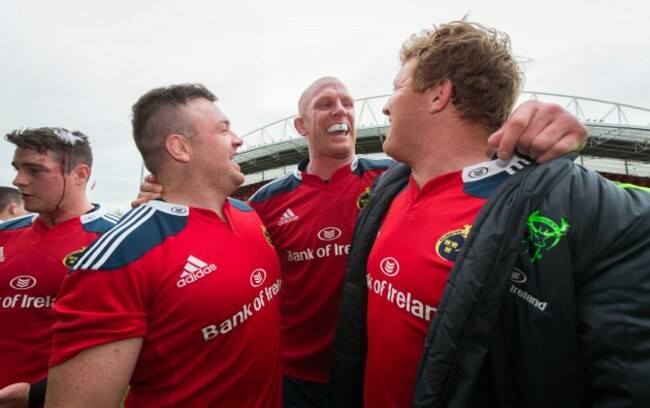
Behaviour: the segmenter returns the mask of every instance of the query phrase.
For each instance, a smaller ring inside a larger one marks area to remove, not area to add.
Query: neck
[[[413,178],[419,188],[423,187],[427,182],[440,175],[461,170],[467,166],[482,162],[490,159],[492,153],[486,138],[491,134],[480,126],[474,126],[470,124],[458,123],[454,126],[446,127],[446,134],[434,136],[435,143],[430,143],[411,165]]]
[[[342,167],[351,164],[355,157],[354,153],[344,158],[320,157],[310,154],[309,162],[306,171],[309,174],[315,175],[324,180],[329,180],[336,171]]]
[[[39,218],[41,218],[45,224],[51,227],[58,224],[73,218],[77,218],[93,209],[93,205],[85,195],[74,200],[71,200],[66,197],[54,211],[42,213],[39,213]]]
[[[161,179],[160,184],[164,185],[163,190],[162,199],[168,202],[193,207],[207,209],[215,212],[221,219],[225,221],[225,216],[223,210],[223,206],[227,198],[233,191],[227,192],[212,188],[207,185],[198,183],[185,183],[179,180],[176,182],[170,180],[168,181]]]

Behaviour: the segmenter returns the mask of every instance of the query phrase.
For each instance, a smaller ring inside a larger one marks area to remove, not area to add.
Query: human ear
[[[171,157],[175,160],[182,163],[188,163],[190,160],[192,149],[188,139],[184,136],[179,134],[170,134],[166,139],[164,145],[166,150]]]
[[[295,128],[301,136],[306,136],[307,134],[306,127],[305,129],[304,123],[304,119],[300,117],[298,117],[294,119],[294,126]]]

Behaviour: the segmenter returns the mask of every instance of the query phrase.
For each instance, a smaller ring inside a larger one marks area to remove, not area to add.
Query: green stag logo
[[[529,235],[523,242],[527,254],[533,253],[530,259],[531,263],[543,258],[541,254],[544,250],[548,251],[557,245],[562,237],[566,235],[570,226],[564,218],[561,218],[561,226],[550,219],[539,215],[539,209],[530,214],[527,220],[527,224],[529,231]]]

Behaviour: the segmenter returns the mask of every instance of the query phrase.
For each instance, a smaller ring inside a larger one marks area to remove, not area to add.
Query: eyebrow
[[[44,169],[49,170],[49,167],[45,166],[41,164],[28,162],[26,163],[17,163],[13,161],[12,160],[11,165],[15,168],[13,169],[17,169],[20,167],[35,169]]]

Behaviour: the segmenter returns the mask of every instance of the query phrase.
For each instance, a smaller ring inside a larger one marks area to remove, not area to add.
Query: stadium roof
[[[650,163],[650,109],[642,108],[598,100],[561,95],[532,92],[523,93],[521,100],[533,99],[560,104],[579,118],[589,128],[589,137],[583,155],[588,156]],[[235,159],[245,175],[294,165],[307,155],[306,140],[296,132],[293,126],[294,116],[273,123],[243,136],[245,144]],[[383,141],[388,129],[388,124],[380,109],[388,99],[388,95],[356,100],[357,140],[357,153],[364,154],[381,153]]]

